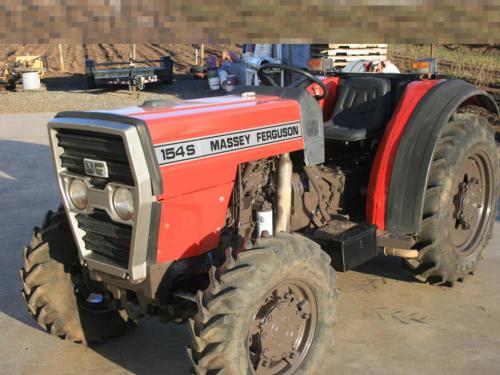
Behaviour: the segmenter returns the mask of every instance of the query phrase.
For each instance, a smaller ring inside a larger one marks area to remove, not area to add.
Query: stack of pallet
[[[334,67],[343,67],[352,61],[361,60],[365,60],[378,61],[387,59],[387,44],[311,44],[311,58],[321,58],[326,57],[332,59]]]

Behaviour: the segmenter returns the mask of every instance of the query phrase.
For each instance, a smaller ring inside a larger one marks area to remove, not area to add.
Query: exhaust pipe
[[[278,171],[277,203],[277,208],[275,224],[275,233],[280,232],[289,232],[290,229],[292,198],[292,177],[293,165],[288,152],[280,156]]]

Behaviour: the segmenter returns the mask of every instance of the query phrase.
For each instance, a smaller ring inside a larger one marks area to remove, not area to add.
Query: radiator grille
[[[86,232],[82,239],[84,241],[86,249],[112,260],[122,267],[127,269],[129,260],[132,232],[132,226],[124,224],[113,222],[105,211],[95,210],[95,212],[89,215],[81,214],[77,214],[76,218],[78,222],[78,227]]]
[[[108,169],[109,177],[105,182],[117,182],[133,186],[134,184],[132,174],[123,140],[120,136],[86,131],[82,131],[70,129],[58,129],[57,134],[58,146],[64,149],[60,156],[62,166],[71,172],[86,176],[83,159],[87,158],[106,162]]]

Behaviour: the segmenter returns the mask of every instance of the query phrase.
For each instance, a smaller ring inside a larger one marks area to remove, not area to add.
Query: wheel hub
[[[457,217],[457,224],[463,229],[468,230],[474,225],[477,218],[476,211],[482,207],[481,203],[482,187],[478,179],[472,177],[469,181],[460,183],[459,186],[459,200],[460,202]]]
[[[459,168],[458,178],[455,187],[451,207],[451,217],[450,221],[451,239],[456,252],[460,255],[467,255],[474,251],[486,228],[492,202],[493,181],[491,175],[491,167],[488,157],[484,152],[480,151],[471,155],[464,160]]]
[[[304,283],[296,281],[292,283],[288,282],[279,284],[265,299],[254,319],[248,338],[250,362],[252,363],[254,374],[291,374],[303,361],[308,351],[315,332],[317,319],[317,308],[315,299],[311,289]]]

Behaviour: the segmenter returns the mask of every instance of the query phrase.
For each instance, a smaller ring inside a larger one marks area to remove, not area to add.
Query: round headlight
[[[134,204],[133,195],[132,191],[126,188],[120,187],[115,190],[113,197],[113,203],[116,213],[124,220],[129,220],[133,218],[134,212]]]
[[[72,179],[69,185],[68,194],[69,192],[69,197],[72,203],[77,209],[84,210],[87,206],[87,187],[84,181],[80,179]]]

